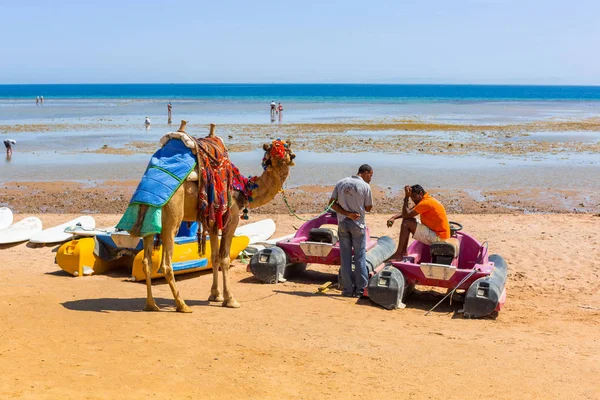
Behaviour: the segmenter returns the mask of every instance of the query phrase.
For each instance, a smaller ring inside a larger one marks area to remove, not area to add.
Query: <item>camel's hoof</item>
[[[192,313],[193,311],[190,307],[184,304],[183,306],[177,307],[176,311],[178,312],[185,313]]]
[[[146,311],[160,311],[159,307],[155,304],[146,304],[143,310]]]
[[[239,308],[242,306],[234,299],[229,299],[231,300],[224,301],[222,304],[223,307],[234,308]]]
[[[224,297],[221,295],[210,295],[208,301],[213,302],[222,302],[224,301]]]

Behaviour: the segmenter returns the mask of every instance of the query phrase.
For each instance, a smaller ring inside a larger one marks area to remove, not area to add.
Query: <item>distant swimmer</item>
[[[271,119],[274,120],[274,117],[276,113],[276,108],[277,106],[275,102],[273,100],[270,104],[270,109]]]
[[[44,97],[42,96],[40,96],[40,102],[43,106],[44,101]]]
[[[40,99],[40,97],[38,96],[36,96],[36,105],[39,105]]]
[[[12,154],[12,146],[15,145],[16,145],[16,140],[8,139],[3,141],[6,148],[6,152],[7,158],[10,158]]]
[[[170,103],[169,102],[167,107],[168,109],[168,123],[170,124],[172,120],[172,104]]]

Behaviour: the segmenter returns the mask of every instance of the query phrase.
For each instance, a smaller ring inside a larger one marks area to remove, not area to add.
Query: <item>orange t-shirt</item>
[[[445,209],[442,204],[427,193],[425,193],[422,200],[413,208],[420,215],[421,223],[422,223],[437,234],[442,239],[446,239],[450,237],[450,229]]]

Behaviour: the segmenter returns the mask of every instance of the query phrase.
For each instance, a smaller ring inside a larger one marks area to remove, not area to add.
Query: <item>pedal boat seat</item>
[[[436,242],[432,243],[430,246],[430,252],[432,263],[442,264],[447,265],[451,265],[453,260],[459,256],[460,244],[459,240],[454,237],[450,237],[450,238]]]
[[[310,229],[308,241],[313,242],[326,243],[334,245],[339,241],[337,234],[334,229],[328,228],[314,228]]]

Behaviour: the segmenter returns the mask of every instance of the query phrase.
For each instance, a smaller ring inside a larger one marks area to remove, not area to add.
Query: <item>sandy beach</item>
[[[315,294],[318,285],[335,278],[337,267],[313,266],[301,278],[278,285],[259,284],[238,259],[232,264],[233,291],[243,307],[233,311],[207,302],[212,277],[209,272],[178,277],[179,289],[195,313],[186,315],[175,313],[171,292],[163,279],[155,281],[154,291],[162,313],[140,313],[145,297],[145,285],[126,281],[127,271],[115,271],[108,276],[71,277],[54,265],[55,246],[32,248],[24,243],[0,249],[0,342],[0,398],[91,399],[189,398],[334,399],[354,398],[461,399],[485,395],[498,399],[596,399],[600,394],[598,383],[600,346],[597,333],[600,326],[600,269],[595,261],[600,257],[600,241],[594,233],[600,217],[591,215],[450,215],[476,237],[490,242],[490,251],[505,256],[509,266],[507,305],[496,319],[466,320],[455,314],[461,304],[445,304],[428,317],[423,315],[443,294],[423,286],[410,297],[405,310],[387,311],[362,300],[342,298],[337,291]],[[290,215],[276,214],[277,236],[293,232],[299,221]],[[367,218],[373,235],[389,234],[383,214],[373,214]],[[38,214],[46,226],[63,222],[72,214]],[[113,224],[121,217],[117,214],[97,214],[98,226]]]

